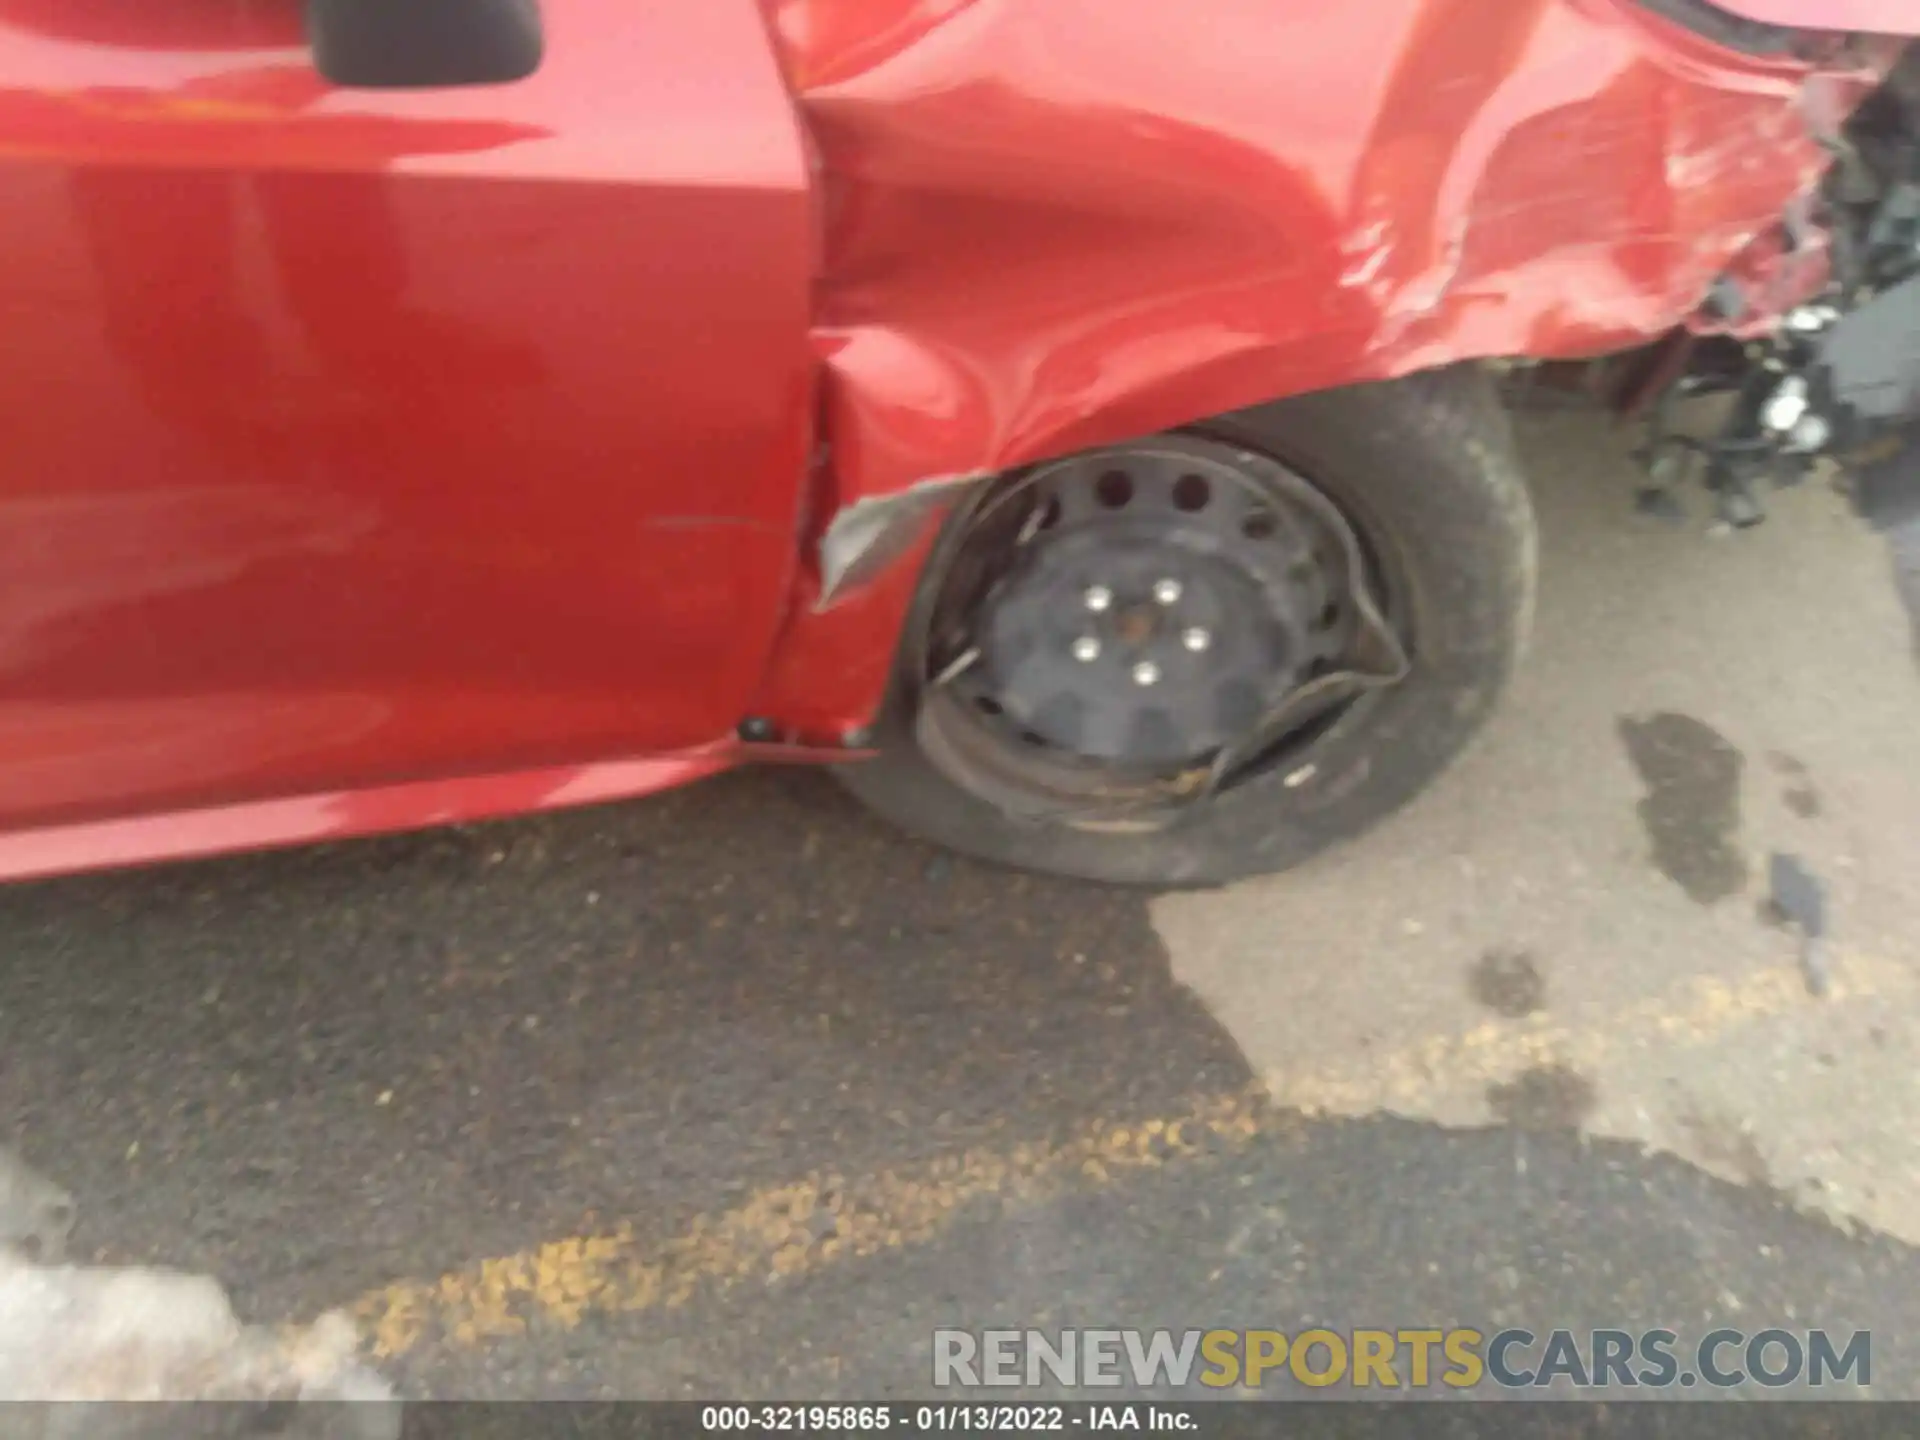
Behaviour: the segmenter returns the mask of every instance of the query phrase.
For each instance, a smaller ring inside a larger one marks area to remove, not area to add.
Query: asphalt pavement
[[[873,1398],[927,1394],[935,1327],[1608,1327],[1872,1329],[1875,1395],[1920,1395],[1920,1142],[1911,1130],[1920,1066],[1920,670],[1891,549],[1819,482],[1781,497],[1768,527],[1718,539],[1636,513],[1623,440],[1592,415],[1524,419],[1546,535],[1539,628],[1530,667],[1484,741],[1420,802],[1375,835],[1293,874],[1213,892],[1158,896],[1008,874],[912,844],[867,818],[823,775],[788,770],[734,775],[638,803],[489,826],[0,889],[0,1137],[77,1196],[79,1257],[211,1272],[261,1322],[351,1309],[376,1366],[409,1396]],[[1777,854],[1824,887],[1832,929],[1810,986],[1801,936],[1767,904]]]

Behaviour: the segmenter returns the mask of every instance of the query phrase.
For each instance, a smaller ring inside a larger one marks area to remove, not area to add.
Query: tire
[[[876,730],[877,757],[834,773],[870,809],[912,834],[980,859],[1028,870],[1109,882],[1170,887],[1205,886],[1290,869],[1329,847],[1358,835],[1407,803],[1444,770],[1482,725],[1521,658],[1531,620],[1537,563],[1536,525],[1505,414],[1489,377],[1477,367],[1457,367],[1392,381],[1306,395],[1218,417],[1190,432],[1263,453],[1296,469],[1349,514],[1394,582],[1396,620],[1405,637],[1413,668],[1401,683],[1367,698],[1281,766],[1254,772],[1162,827],[1121,830],[1019,820],[963,789],[926,758],[915,741],[912,709],[917,678],[902,672]],[[907,633],[917,636],[936,598],[944,561],[957,542],[956,522],[937,548]]]

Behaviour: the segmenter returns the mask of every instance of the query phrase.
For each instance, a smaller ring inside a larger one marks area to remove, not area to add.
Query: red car
[[[1446,765],[1488,713],[1521,652],[1534,580],[1534,528],[1495,382],[1532,362],[1618,357],[1586,371],[1610,400],[1650,417],[1653,484],[1698,467],[1732,521],[1758,518],[1766,479],[1901,438],[1920,385],[1920,73],[1902,61],[1920,0],[698,0],[0,0],[0,455],[0,874],[14,876],[408,827],[634,795],[758,759],[834,762],[850,789],[905,828],[992,860],[1117,881],[1201,883],[1285,867],[1396,808]],[[1667,435],[1666,400],[1709,388],[1732,393],[1724,434]],[[1903,479],[1896,456],[1862,484]]]

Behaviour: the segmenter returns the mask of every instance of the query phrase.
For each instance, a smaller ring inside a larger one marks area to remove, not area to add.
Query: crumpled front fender
[[[934,478],[979,476],[1284,396],[1482,356],[1572,357],[1628,348],[1685,322],[1747,249],[1816,185],[1827,164],[1821,141],[1895,55],[1887,45],[1828,64],[1723,50],[1623,0],[1361,0],[1337,7],[1248,0],[765,0],[769,24],[817,155],[824,230],[816,346],[823,370],[826,459],[818,527],[862,504],[870,531],[883,505]],[[880,575],[799,607],[762,710],[808,732],[839,733],[877,705],[931,514],[916,504],[901,509],[916,537]]]

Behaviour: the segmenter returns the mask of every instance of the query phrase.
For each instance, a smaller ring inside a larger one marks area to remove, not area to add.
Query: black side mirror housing
[[[539,0],[306,0],[307,33],[317,69],[331,84],[356,88],[426,88],[508,83],[526,78],[538,69],[544,54],[544,35]]]

